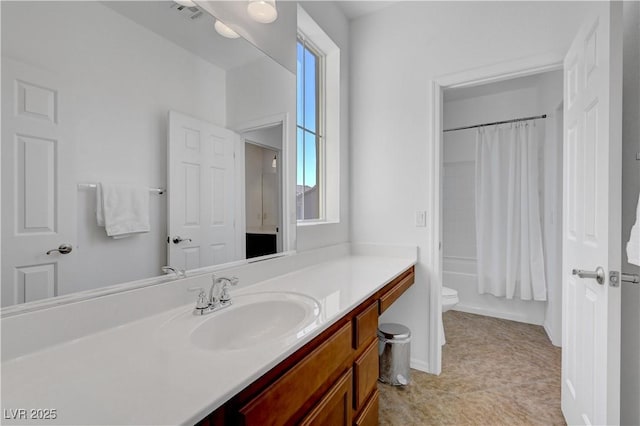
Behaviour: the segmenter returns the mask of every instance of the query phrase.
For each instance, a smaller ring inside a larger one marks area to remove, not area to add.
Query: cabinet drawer
[[[367,402],[361,412],[357,417],[354,422],[354,426],[377,426],[379,417],[379,391],[376,389],[372,396]]]
[[[378,305],[377,301],[373,303],[366,309],[354,318],[354,348],[358,349],[365,345],[377,336],[378,318]]]
[[[378,347],[378,343],[375,339],[367,348],[354,362],[355,382],[354,409],[359,410],[372,392],[376,387],[379,374]]]
[[[398,278],[392,288],[388,291],[383,294],[380,298],[379,310],[380,315],[394,303],[414,282],[415,276],[413,267],[408,272]]]
[[[351,406],[352,396],[352,371],[350,367],[324,396],[311,412],[302,420],[301,425],[305,426],[314,425],[348,426],[351,424],[352,412]]]
[[[293,415],[307,402],[322,385],[328,381],[345,362],[352,352],[352,328],[350,321],[302,360],[294,367],[239,410],[240,418],[244,425],[265,425],[282,424],[290,420]]]

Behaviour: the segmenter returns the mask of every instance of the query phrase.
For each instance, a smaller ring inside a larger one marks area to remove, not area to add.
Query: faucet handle
[[[205,291],[202,287],[192,287],[187,290],[191,292],[195,291],[199,291],[198,295],[195,309],[205,309],[209,307],[209,303],[206,292]]]
[[[227,287],[229,285],[236,286],[239,282],[239,278],[235,277],[220,277],[216,279],[218,280],[217,281],[223,282],[223,287]]]
[[[217,280],[222,283],[222,292],[220,298],[220,302],[224,304],[230,304],[231,297],[228,292],[228,286],[230,285],[234,286],[238,284],[239,280],[237,277],[233,277],[229,278],[225,277],[221,277]]]

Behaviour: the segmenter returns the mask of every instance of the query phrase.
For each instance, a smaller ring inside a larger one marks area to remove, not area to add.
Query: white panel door
[[[168,170],[169,235],[168,244],[168,263],[172,266],[187,269],[192,269],[224,263],[239,259],[235,230],[238,212],[236,207],[237,199],[241,193],[236,186],[236,170],[235,151],[240,139],[238,135],[227,129],[170,110],[169,117]]]
[[[609,279],[610,271],[620,271],[621,253],[621,148],[622,15],[620,3],[597,2],[592,4],[593,13],[578,33],[565,59],[564,66],[564,142],[563,179],[564,191],[563,228],[563,261],[562,409],[568,424],[614,425],[620,422],[620,287]],[[604,279],[601,283],[585,274],[575,275],[573,270],[595,271],[598,267],[602,268]]]
[[[46,255],[47,251],[66,243],[75,246],[76,226],[76,188],[73,180],[74,174],[73,164],[74,154],[73,143],[67,131],[68,125],[64,107],[69,95],[63,88],[60,78],[47,71],[38,69],[6,57],[2,57],[2,278],[1,292],[2,306],[25,303],[74,291],[72,282],[74,251],[64,255],[57,252]]]

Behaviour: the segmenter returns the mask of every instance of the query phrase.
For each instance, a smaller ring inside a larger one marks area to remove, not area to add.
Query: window
[[[296,211],[298,220],[318,220],[323,219],[322,208],[324,203],[321,195],[323,191],[322,158],[324,139],[322,121],[323,102],[324,103],[322,86],[323,64],[323,55],[301,36],[297,43],[297,169],[296,192]]]
[[[297,53],[297,106],[296,133],[297,143],[296,204],[298,227],[314,226],[340,222],[341,186],[340,154],[346,150],[341,141],[342,128],[341,123],[341,83],[340,49],[316,22],[306,12],[299,2],[297,9],[298,34]]]

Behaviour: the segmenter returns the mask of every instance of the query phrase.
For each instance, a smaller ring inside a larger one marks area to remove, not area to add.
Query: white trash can
[[[398,386],[404,386],[410,383],[410,346],[411,334],[409,328],[403,325],[394,323],[386,323],[379,325],[377,333],[379,344],[379,381],[389,384]]]

